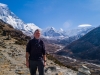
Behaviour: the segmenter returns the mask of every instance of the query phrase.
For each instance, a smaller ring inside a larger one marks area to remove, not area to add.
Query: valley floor
[[[92,75],[100,75],[100,65],[98,65],[91,63],[88,62],[83,60],[78,60],[65,56],[58,55],[54,54],[52,54],[56,59],[60,61],[68,67],[74,70],[79,70],[77,69],[83,65],[87,66],[89,69]]]

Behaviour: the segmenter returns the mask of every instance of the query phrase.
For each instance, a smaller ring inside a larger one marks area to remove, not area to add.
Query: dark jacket
[[[40,60],[44,57],[42,56],[46,54],[45,47],[45,46],[42,40],[41,39],[37,39],[33,38],[33,39],[29,41],[26,47],[26,52],[29,52],[30,56],[29,55],[29,60]]]

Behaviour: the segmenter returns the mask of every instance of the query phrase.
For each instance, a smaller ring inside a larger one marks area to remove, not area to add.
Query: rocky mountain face
[[[100,34],[99,36],[100,32],[100,27],[98,27],[94,29],[88,33],[87,34],[76,41],[73,42],[64,48],[62,51],[58,52],[58,54],[63,55],[68,55],[75,58],[82,59],[83,61],[83,59],[88,61],[91,62],[95,63],[100,64],[100,57],[99,59],[100,55],[100,40],[99,42]]]
[[[10,25],[6,23],[1,20],[0,21],[0,75],[31,75],[29,74],[29,70],[30,69],[26,68],[25,63],[25,55],[26,51],[25,51],[27,40],[24,39],[28,39],[29,40],[30,38],[22,33],[21,31],[15,29]],[[47,57],[47,64],[45,68],[45,75],[77,75],[77,72],[67,68],[68,67],[60,66],[59,64],[55,63],[51,60],[50,61]],[[39,75],[38,72],[37,70],[37,75]]]

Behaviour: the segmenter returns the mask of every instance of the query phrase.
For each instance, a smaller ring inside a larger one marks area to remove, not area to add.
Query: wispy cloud
[[[63,28],[63,29],[67,29],[71,27],[72,23],[71,21],[66,21],[65,23],[64,21]]]
[[[89,27],[93,25],[88,24],[82,24],[77,27]]]

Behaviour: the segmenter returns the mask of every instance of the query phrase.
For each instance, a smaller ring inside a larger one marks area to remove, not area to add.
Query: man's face
[[[40,31],[36,31],[34,34],[34,36],[36,39],[40,38],[40,33],[41,35]]]

